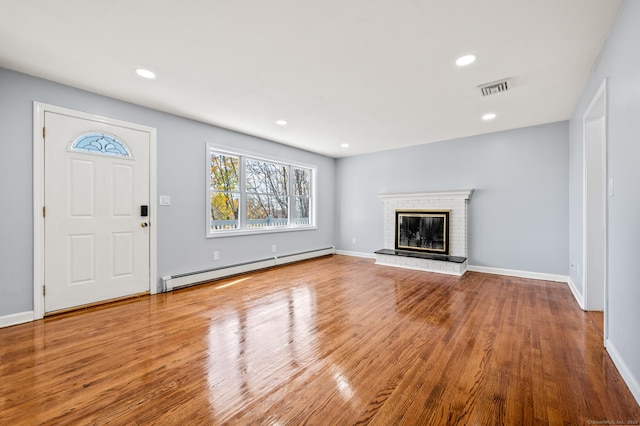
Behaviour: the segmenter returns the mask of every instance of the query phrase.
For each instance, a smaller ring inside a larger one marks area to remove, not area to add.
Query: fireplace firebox
[[[449,254],[449,210],[426,211],[408,210],[396,210],[396,216],[395,249],[447,255]]]

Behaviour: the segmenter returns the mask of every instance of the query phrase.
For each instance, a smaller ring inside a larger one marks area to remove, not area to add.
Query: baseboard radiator
[[[194,272],[162,277],[162,291],[167,292],[172,290],[221,279],[254,271],[306,260],[318,257],[326,256],[335,254],[335,246],[326,248],[282,256],[269,258],[212,269]]]

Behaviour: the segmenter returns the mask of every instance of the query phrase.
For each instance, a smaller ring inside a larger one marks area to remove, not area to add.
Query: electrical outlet
[[[352,239],[352,244],[356,244],[356,239],[354,236]]]
[[[219,260],[219,255],[220,255],[219,251],[214,251],[213,255],[213,259],[214,261]]]
[[[276,245],[272,245],[272,253],[276,253]]]

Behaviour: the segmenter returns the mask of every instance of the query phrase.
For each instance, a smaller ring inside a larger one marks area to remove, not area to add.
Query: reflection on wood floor
[[[640,421],[640,410],[605,351],[593,321],[577,307],[566,284],[468,272],[463,278],[373,265],[374,261],[337,255],[224,280],[170,293],[145,297],[0,329],[0,425],[123,424],[344,425],[451,424],[584,424],[607,421]]]

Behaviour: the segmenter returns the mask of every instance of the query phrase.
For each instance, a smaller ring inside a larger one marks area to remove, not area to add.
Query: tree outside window
[[[312,214],[313,198],[313,168],[265,160],[239,154],[219,151],[210,146],[209,151],[209,176],[210,216],[209,235],[231,231],[270,229],[300,229],[314,226]]]
[[[211,229],[235,229],[239,228],[239,218],[240,186],[239,171],[240,157],[216,153],[212,153],[210,157],[210,181]]]
[[[246,168],[247,218],[249,228],[271,226],[288,226],[289,193],[288,189],[289,173],[289,166],[250,159],[245,160]]]

